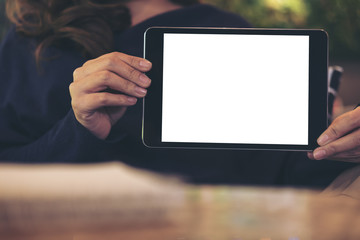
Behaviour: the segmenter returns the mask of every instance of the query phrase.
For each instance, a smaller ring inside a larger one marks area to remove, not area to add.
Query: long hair
[[[17,31],[27,36],[36,38],[38,43],[35,52],[35,56],[38,63],[41,58],[42,52],[51,45],[80,50],[86,58],[94,58],[112,51],[114,46],[113,35],[114,31],[121,31],[131,26],[131,18],[130,11],[124,4],[130,0],[7,0],[6,7],[7,16],[11,22],[15,24]],[[199,0],[171,0],[172,2],[182,5],[190,5],[199,2]]]

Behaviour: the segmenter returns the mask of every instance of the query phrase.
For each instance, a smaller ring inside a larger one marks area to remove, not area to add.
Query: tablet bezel
[[[153,63],[153,67],[147,74],[152,81],[152,83],[148,90],[148,95],[144,98],[143,105],[142,138],[144,145],[148,147],[165,148],[202,148],[225,149],[250,149],[273,150],[302,151],[307,151],[312,150],[317,147],[316,139],[327,128],[327,91],[328,59],[328,35],[324,30],[316,29],[254,29],[248,28],[244,29],[224,28],[181,28],[154,27],[147,29],[144,35],[144,57]],[[204,34],[236,34],[269,35],[300,35],[309,36],[309,118],[308,145],[261,144],[223,143],[161,142],[162,116],[162,92],[163,50],[163,37],[165,33],[181,33]]]

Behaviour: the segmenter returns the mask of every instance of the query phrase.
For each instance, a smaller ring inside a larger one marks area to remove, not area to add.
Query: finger
[[[334,155],[327,159],[332,160],[347,162],[359,163],[360,161],[360,151],[358,148],[351,151],[348,151],[340,153]]]
[[[144,97],[148,91],[146,89],[139,86],[125,79],[120,77],[113,72],[105,71],[101,71],[103,72],[98,72],[90,76],[88,76],[84,82],[77,84],[80,92],[87,94],[92,93],[103,91],[107,89],[111,89],[131,96],[138,97]]]
[[[350,112],[344,114],[334,120],[333,122],[324,133],[321,134],[317,141],[320,146],[323,146],[341,137],[360,126],[360,108],[358,108]]]
[[[360,161],[360,148],[356,148],[349,151],[341,152],[326,158],[328,160],[333,160],[347,162],[355,162],[359,163]]]
[[[316,160],[319,160],[333,156],[339,153],[348,151],[360,146],[360,129],[357,129],[351,133],[335,141],[331,142],[328,144],[320,147],[314,150],[313,155]]]
[[[113,52],[115,58],[117,57],[121,59],[131,66],[141,71],[145,72],[150,70],[152,66],[151,62],[143,58],[133,56],[118,52]]]
[[[314,155],[313,157],[313,152],[307,152],[307,155],[309,159],[315,160]]]
[[[131,97],[125,95],[119,94],[114,94],[105,92],[101,92],[99,93],[95,93],[84,96],[81,100],[73,100],[72,103],[73,109],[77,112],[92,112],[100,108],[105,107],[118,107],[122,106],[125,107],[134,105],[137,101],[137,98]]]
[[[151,62],[143,58],[133,56],[129,55],[119,52],[113,52],[111,53],[105,54],[95,59],[90,60],[86,62],[83,66],[86,67],[91,65],[93,66],[99,64],[99,62],[105,62],[109,61],[113,62],[117,62],[119,61],[124,62],[130,66],[137,69],[138,70],[144,72],[146,72],[150,70],[152,66]]]
[[[97,59],[86,62],[82,67],[74,71],[74,80],[81,79],[96,72],[106,70],[111,71],[126,79],[127,79],[142,87],[148,87],[152,81],[143,73],[151,70],[151,63],[144,59],[128,55],[121,53],[111,53],[102,56]]]

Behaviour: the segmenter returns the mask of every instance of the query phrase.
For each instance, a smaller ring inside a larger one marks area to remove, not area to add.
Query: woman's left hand
[[[341,115],[333,121],[326,131],[324,131],[318,139],[319,147],[312,152],[308,152],[308,158],[316,160],[329,159],[342,161],[360,163],[360,107],[359,107],[351,111]]]

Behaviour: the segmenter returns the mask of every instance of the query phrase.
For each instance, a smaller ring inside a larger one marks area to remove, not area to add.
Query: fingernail
[[[329,139],[328,135],[325,134],[319,137],[317,142],[318,142],[319,145],[321,145],[325,144],[328,140]]]
[[[141,74],[140,77],[140,81],[144,84],[149,84],[151,80],[150,81],[150,77],[149,79],[145,74]]]
[[[139,87],[135,87],[135,92],[140,95],[142,96],[146,94],[147,92],[147,90],[143,88]]]
[[[144,59],[145,60],[140,61],[139,65],[142,67],[148,68],[151,67],[152,63],[151,65],[151,62],[148,61]]]
[[[127,98],[129,103],[132,104],[136,103],[137,102],[137,98],[131,97],[129,97]]]
[[[313,154],[314,158],[318,160],[322,160],[321,159],[325,158],[326,154],[326,151],[324,150],[317,150],[319,151],[315,151]]]

